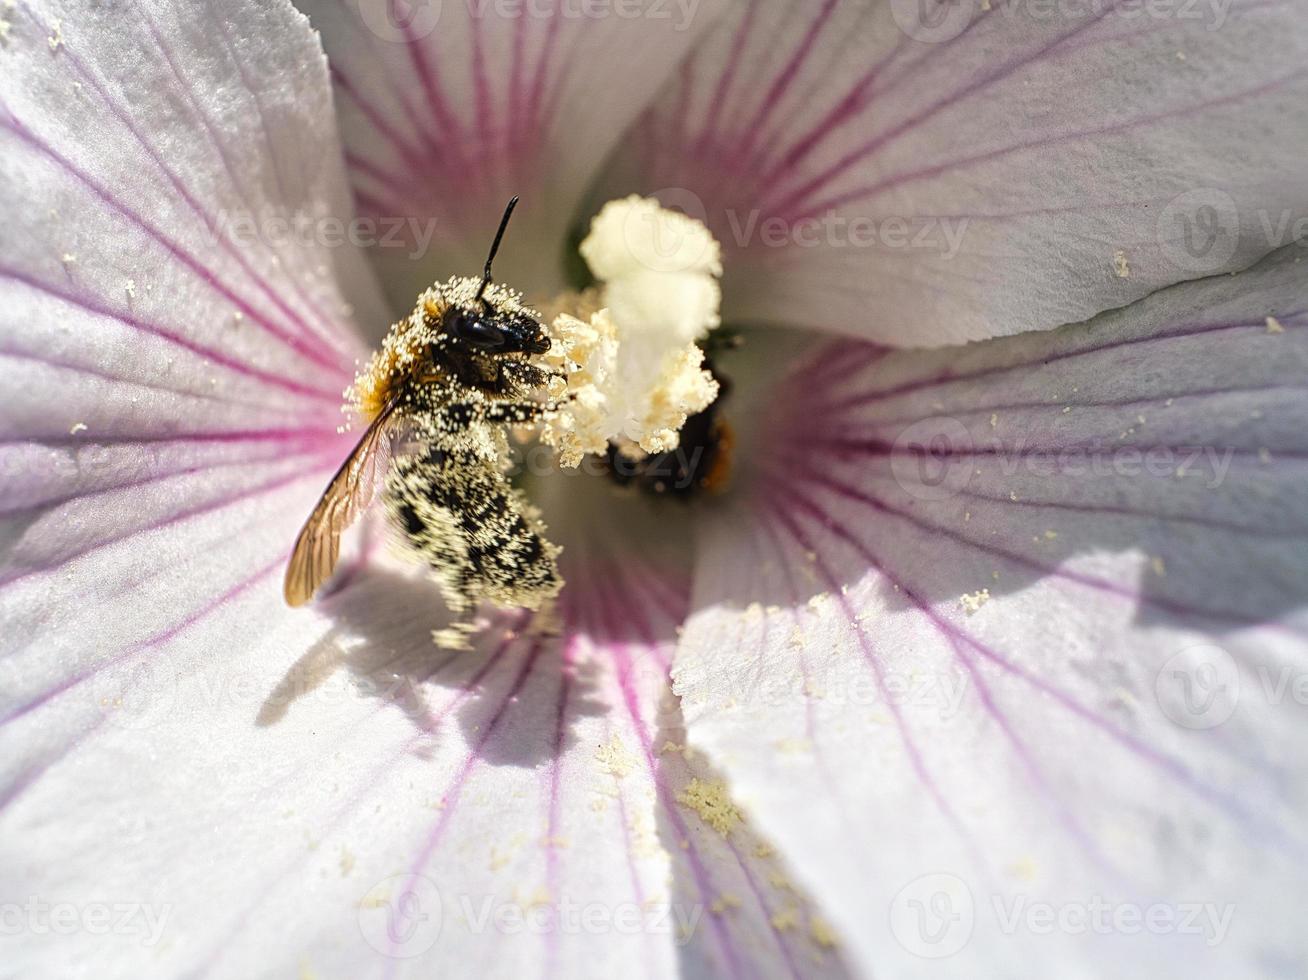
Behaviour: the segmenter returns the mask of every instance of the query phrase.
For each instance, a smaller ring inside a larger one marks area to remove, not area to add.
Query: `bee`
[[[558,548],[546,539],[540,517],[502,471],[508,427],[532,422],[544,409],[550,373],[532,359],[550,350],[537,312],[523,305],[520,294],[492,281],[492,265],[518,198],[514,197],[506,207],[480,279],[455,277],[422,293],[411,316],[396,323],[350,392],[357,412],[369,422],[359,441],[326,488],[298,536],[284,578],[284,597],[291,607],[307,603],[333,571],[339,555],[340,535],[368,506],[377,488],[382,486],[389,518],[410,547],[430,565],[451,609],[462,612],[481,600],[536,609],[559,593]]]

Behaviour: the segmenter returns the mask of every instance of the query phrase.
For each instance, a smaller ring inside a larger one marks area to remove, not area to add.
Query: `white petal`
[[[1289,248],[1244,274],[1174,287],[1091,323],[944,352],[889,353],[847,342],[826,345],[780,387],[771,386],[755,456],[764,472],[750,498],[708,522],[691,617],[673,669],[692,744],[707,753],[847,935],[861,968],[886,976],[1295,976],[1308,953],[1297,912],[1304,900],[1305,667],[1308,663],[1308,389],[1308,327],[1300,249]]]
[[[1308,136],[1301,109],[1308,91],[1308,22],[1294,3],[1043,3],[1024,0],[863,0],[859,2],[764,0],[738,6],[695,51],[627,138],[597,201],[636,190],[707,221],[725,249],[727,319],[820,327],[898,346],[935,346],[1075,322],[1171,283],[1238,268],[1305,233]]]
[[[681,5],[654,0],[594,5],[548,0],[527,3],[455,2],[397,5],[390,0],[302,0],[330,55],[350,171],[362,215],[378,222],[378,246],[372,250],[394,302],[403,305],[434,279],[479,271],[500,213],[511,194],[523,197],[496,267],[497,278],[531,294],[552,293],[564,286],[565,236],[577,219],[577,205],[600,163],[688,49],[725,9],[723,0]]]
[[[52,912],[19,913],[37,925],[6,938],[6,964],[27,974],[125,976],[140,974],[422,976],[464,971],[597,977],[639,971],[659,975],[843,974],[830,928],[810,907],[771,848],[729,811],[715,811],[720,781],[699,759],[682,755],[680,717],[666,675],[685,587],[638,564],[574,566],[562,637],[512,633],[520,618],[501,616],[470,651],[448,653],[432,646],[431,631],[444,624],[432,584],[381,562],[309,613],[287,613],[271,581],[253,585],[79,677],[0,729],[7,769],[0,859],[10,894],[82,911],[115,899],[143,903],[133,920],[110,936],[72,928],[54,947],[36,933]],[[84,644],[71,627],[50,630],[39,646]]]
[[[283,559],[289,539],[278,522],[307,506],[342,454],[340,395],[359,347],[349,310],[376,315],[381,305],[359,251],[309,235],[265,237],[271,220],[339,220],[349,207],[323,55],[301,14],[283,2],[209,8],[165,4],[125,11],[56,3],[9,6],[0,93],[1,207],[8,218],[0,229],[0,397],[7,407],[0,423],[6,638],[10,695],[22,700],[169,628]],[[69,635],[44,651],[31,635],[55,620]],[[133,593],[142,601],[138,614],[122,618],[118,605]]]
[[[225,597],[267,582],[288,551],[287,524],[304,511],[341,457],[339,400],[357,344],[346,302],[379,307],[358,250],[242,234],[268,217],[340,215],[348,204],[323,57],[302,15],[280,2],[195,11],[188,4],[127,11],[52,4],[11,6],[0,88],[4,226],[0,228],[1,366],[4,558],[0,602],[4,610],[5,690],[11,711],[28,711],[93,668],[171,635]],[[12,754],[10,776],[30,763],[31,753]],[[58,728],[41,728],[49,745],[59,744]]]

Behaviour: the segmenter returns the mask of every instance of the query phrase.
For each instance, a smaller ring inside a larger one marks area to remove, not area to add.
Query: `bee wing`
[[[389,466],[393,401],[372,421],[354,449],[330,481],[318,503],[299,533],[284,577],[284,598],[292,607],[306,604],[331,574],[338,560],[341,535],[369,505]]]

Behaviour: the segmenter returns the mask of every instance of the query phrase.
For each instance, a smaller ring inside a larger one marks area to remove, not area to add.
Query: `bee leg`
[[[521,361],[497,362],[495,378],[479,387],[491,395],[510,396],[543,387],[552,373],[536,365]]]

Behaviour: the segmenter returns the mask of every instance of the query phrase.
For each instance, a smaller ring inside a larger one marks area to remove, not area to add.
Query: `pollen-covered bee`
[[[396,323],[350,392],[356,410],[368,425],[354,450],[341,466],[299,534],[284,579],[284,596],[292,607],[307,603],[333,570],[338,557],[341,533],[363,512],[381,483],[389,515],[407,542],[433,569],[449,605],[459,612],[484,599],[504,605],[538,608],[561,589],[556,559],[559,549],[546,540],[537,514],[502,471],[508,427],[532,421],[545,407],[539,399],[551,377],[533,358],[551,349],[535,311],[523,305],[519,293],[491,281],[491,266],[518,198],[512,199],[505,211],[480,278],[453,278],[422,293],[411,316]]]

